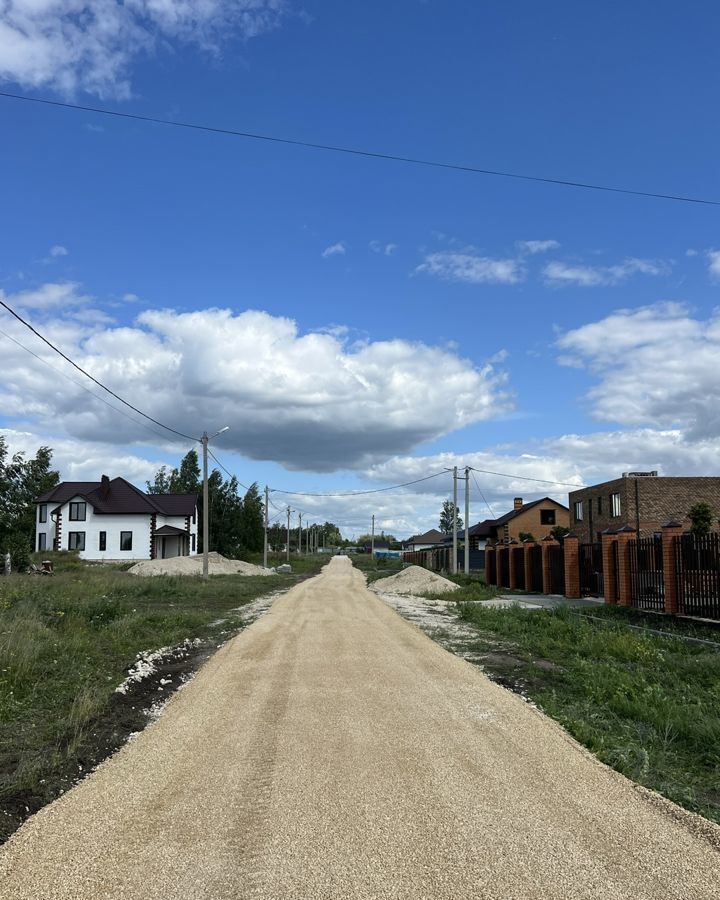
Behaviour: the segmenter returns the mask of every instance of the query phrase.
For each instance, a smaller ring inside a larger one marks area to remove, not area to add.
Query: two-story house
[[[121,477],[110,479],[104,474],[99,482],[63,482],[37,499],[35,550],[76,550],[81,558],[89,560],[118,561],[163,558],[196,554],[198,550],[198,513],[196,496],[181,494],[154,495],[145,493]]]

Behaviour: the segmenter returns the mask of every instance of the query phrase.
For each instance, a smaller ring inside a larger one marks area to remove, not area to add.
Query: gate
[[[662,545],[661,536],[643,537],[629,542],[629,553],[632,597],[632,605],[637,608],[664,612],[665,606],[665,596]]]
[[[525,579],[524,556],[524,552],[513,551],[512,554],[512,561],[515,583],[515,589],[521,590],[525,590]]]
[[[506,548],[499,552],[500,565],[499,563],[500,574],[499,585],[503,587],[509,587],[509,552]]]
[[[563,544],[556,545],[551,544],[549,548],[550,590],[551,594],[565,595],[564,550]]]
[[[588,544],[580,544],[579,551],[580,585],[581,594],[604,598],[604,579],[602,546],[600,542]]]
[[[542,593],[543,587],[542,549],[540,545],[535,545],[530,548],[530,553],[531,567],[530,565],[532,583],[526,586],[526,590],[531,592]]]
[[[676,537],[676,573],[678,593],[678,611],[682,614],[720,620],[720,534],[695,535],[688,533]]]
[[[486,563],[485,580],[488,585],[495,585],[497,582],[497,571],[496,566],[497,550],[488,553],[486,557]]]

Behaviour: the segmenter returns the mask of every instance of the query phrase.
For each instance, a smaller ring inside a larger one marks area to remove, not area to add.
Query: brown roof
[[[36,502],[42,503],[49,502],[60,505],[77,496],[82,497],[91,505],[96,514],[132,514],[137,513],[169,515],[191,515],[195,508],[197,498],[193,495],[148,495],[124,479],[119,477],[114,479],[104,479],[99,482],[64,482],[39,497]]]
[[[520,508],[512,510],[494,521],[488,520],[493,527],[502,526],[517,516],[544,502],[548,501],[557,505],[564,509],[569,509],[562,504],[548,497],[543,498],[524,504]]]
[[[173,526],[165,525],[159,528],[155,529],[154,536],[166,536],[185,535],[188,533],[180,529]]]
[[[418,535],[414,535],[407,539],[404,543],[442,543],[445,536],[439,531],[435,529],[431,529],[423,534]]]

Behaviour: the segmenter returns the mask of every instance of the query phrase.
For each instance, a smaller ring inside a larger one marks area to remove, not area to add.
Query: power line
[[[104,404],[114,411],[125,417],[130,421],[139,426],[144,428],[164,441],[168,438],[144,423],[134,418],[102,397],[96,394],[87,387],[69,376],[69,375],[53,365],[7,333],[0,329],[0,334],[13,343],[25,351],[56,373],[60,375]]]
[[[48,346],[68,362],[76,369],[120,402],[141,416],[162,428],[187,440],[198,441],[195,437],[179,432],[140,410],[131,404],[91,375],[39,332],[4,301],[0,298],[0,306],[4,307],[12,316],[38,337]]]
[[[571,180],[545,177],[444,162],[416,157],[408,157],[387,153],[280,137],[276,136],[162,118],[64,102],[0,91],[0,96],[24,102],[34,103],[131,120],[201,131],[259,141],[276,143],[311,149],[443,169],[479,175],[512,179],[650,198],[716,206],[720,206],[720,201],[709,199],[615,187]]]
[[[330,498],[337,497],[346,497],[359,496],[390,491],[405,487],[429,480],[445,474],[445,470],[411,481],[382,488],[369,490],[340,493],[319,493],[295,491],[290,491],[274,488],[270,489],[276,493],[295,496],[320,497]]]
[[[539,483],[572,487],[578,490],[586,486],[582,484],[570,483],[558,481],[554,481],[529,477],[516,474],[497,472],[470,467],[472,471],[475,471],[480,473]]]
[[[246,491],[250,489],[249,487],[238,480],[236,475],[230,472],[219,460],[212,451],[208,448],[208,453],[209,455],[231,479],[235,478],[239,486],[245,489]]]
[[[491,506],[485,497],[484,493],[483,493],[475,474],[474,470],[470,469],[472,476],[474,482],[481,497],[488,509],[493,519],[497,517],[496,516]]]

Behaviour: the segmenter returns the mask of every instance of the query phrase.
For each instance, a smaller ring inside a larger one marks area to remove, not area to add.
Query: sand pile
[[[143,576],[176,575],[196,576],[202,574],[203,564],[203,555],[195,555],[143,561],[139,562],[127,571],[131,574]],[[238,560],[228,559],[216,552],[208,552],[209,575],[235,574],[248,575],[272,575],[275,571]]]
[[[459,586],[445,578],[419,566],[411,565],[395,575],[375,581],[368,587],[377,592],[399,594],[422,594],[428,592],[447,592],[457,590]]]

